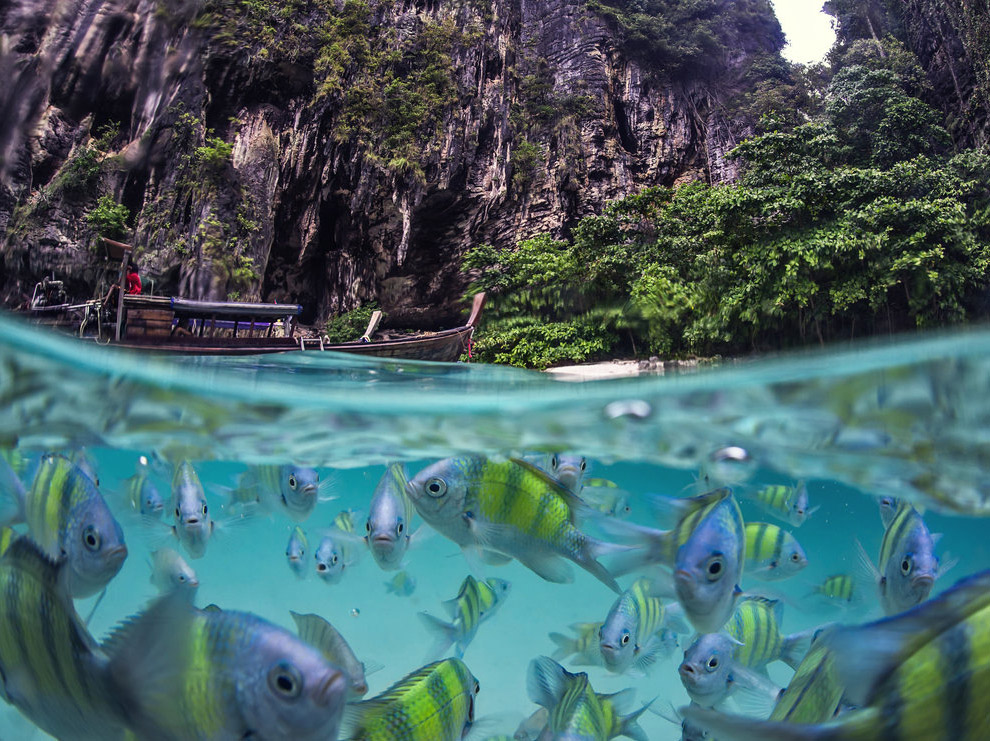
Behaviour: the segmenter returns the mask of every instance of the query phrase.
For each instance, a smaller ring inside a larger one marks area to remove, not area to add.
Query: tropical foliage
[[[618,353],[678,355],[739,353],[962,321],[982,310],[988,291],[987,269],[990,264],[990,156],[977,150],[954,153],[939,115],[922,100],[910,64],[902,71],[891,69],[889,54],[877,59],[862,54],[835,73],[826,92],[823,115],[798,126],[774,128],[741,144],[732,154],[741,160],[744,173],[738,183],[714,187],[697,183],[674,189],[654,188],[611,204],[601,215],[583,219],[566,242],[541,236],[504,251],[482,244],[469,252],[463,266],[474,278],[473,290],[488,290],[494,298],[476,348],[484,360],[539,367]]]

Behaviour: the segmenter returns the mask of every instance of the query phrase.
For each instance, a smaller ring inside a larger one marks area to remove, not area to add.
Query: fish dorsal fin
[[[297,631],[300,639],[321,651],[325,657],[333,661],[339,651],[339,642],[343,640],[339,633],[327,620],[316,614],[300,614],[293,611],[289,611],[297,627]]]
[[[567,504],[569,511],[569,518],[572,524],[579,518],[593,515],[593,510],[577,495],[562,485],[557,479],[547,472],[531,463],[519,458],[509,458],[511,462],[526,470],[530,474],[536,477]]]
[[[840,628],[820,638],[835,655],[836,666],[850,702],[856,705],[867,705],[882,681],[920,649],[942,634],[960,624],[973,614],[990,606],[990,569],[962,580],[941,594],[901,614],[858,627]]]
[[[138,737],[146,737],[147,727],[156,725],[148,719],[161,712],[161,708],[169,706],[179,694],[189,660],[192,642],[190,633],[197,613],[191,604],[195,589],[176,589],[153,602],[146,610],[121,622],[103,643],[103,648],[109,656],[109,676],[122,705],[126,708]]]
[[[345,709],[340,729],[337,738],[344,739],[363,738],[365,717],[373,715],[375,710],[383,705],[399,702],[407,695],[414,690],[435,671],[437,667],[451,659],[443,659],[427,664],[399,680],[381,694],[373,698],[359,702],[348,704]]]
[[[565,692],[570,681],[581,675],[573,675],[565,669],[557,662],[549,657],[541,656],[531,661],[527,673],[527,694],[533,702],[546,708],[552,712]]]

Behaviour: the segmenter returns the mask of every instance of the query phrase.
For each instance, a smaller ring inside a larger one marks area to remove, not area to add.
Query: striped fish
[[[340,738],[364,741],[459,741],[466,736],[475,719],[475,699],[480,689],[479,683],[460,659],[452,658],[431,663],[404,677],[380,695],[348,707]]]
[[[664,497],[653,497],[653,508],[677,520],[671,530],[659,530],[631,523],[606,520],[602,525],[612,533],[623,534],[641,546],[641,550],[617,558],[615,573],[622,574],[635,569],[660,565],[674,571],[673,585],[661,578],[665,572],[655,573],[654,590],[657,595],[675,597],[695,629],[702,633],[718,632],[731,615],[740,592],[739,583],[743,571],[746,552],[745,530],[740,510],[730,489],[723,487],[694,497],[679,499]]]
[[[517,458],[500,462],[472,456],[446,459],[428,466],[409,482],[407,491],[421,517],[435,529],[461,546],[469,557],[480,549],[514,558],[548,581],[560,583],[570,582],[573,577],[571,570],[561,557],[568,559],[585,569],[618,594],[620,590],[612,575],[596,560],[601,556],[627,550],[625,547],[598,541],[575,527],[577,512],[586,507],[584,503],[545,471]]]
[[[447,623],[425,612],[419,613],[428,630],[436,635],[437,641],[430,653],[431,657],[441,656],[452,644],[456,644],[456,656],[461,659],[466,648],[475,635],[481,623],[491,617],[504,601],[510,590],[510,583],[502,579],[490,578],[480,582],[472,576],[468,575],[462,583],[457,596],[442,603],[452,618],[452,622]]]
[[[74,597],[86,597],[98,593],[119,572],[127,555],[123,532],[92,479],[66,458],[58,455],[47,455],[42,460],[24,502],[24,515],[31,537],[50,558],[60,558],[64,555],[68,560],[67,575],[69,592]]]
[[[639,578],[615,600],[601,628],[599,646],[602,660],[606,668],[615,673],[620,673],[632,667],[641,671],[652,664],[663,646],[657,635],[664,621],[665,609],[660,599],[651,595],[652,586],[649,579]]]
[[[846,607],[856,603],[860,597],[854,577],[849,574],[842,573],[829,576],[820,584],[813,587],[812,594],[817,595],[833,604]]]
[[[818,640],[832,652],[839,682],[845,689],[845,698],[857,708],[824,723],[808,724],[757,721],[750,718],[687,709],[684,714],[720,739],[744,741],[864,741],[868,739],[898,739],[902,741],[981,741],[990,737],[990,570],[962,580],[938,596],[902,614],[857,627],[839,628]]]
[[[623,706],[631,703],[632,689],[612,695],[595,694],[586,673],[572,674],[548,657],[539,657],[530,663],[527,675],[527,690],[531,700],[547,709],[549,713],[547,725],[542,738],[566,739],[570,741],[606,741],[621,735],[641,741],[647,741],[648,737],[636,721],[645,710],[648,705],[629,715],[620,715]]]
[[[375,561],[382,570],[389,571],[399,569],[403,559],[411,543],[412,534],[410,528],[413,512],[413,505],[404,491],[409,479],[403,464],[394,463],[389,465],[385,473],[376,488],[370,504],[366,527],[365,541]]]
[[[885,614],[892,615],[903,611],[927,599],[942,569],[934,553],[935,541],[917,510],[905,501],[899,501],[894,514],[886,527],[881,544],[878,562],[875,567],[857,540],[861,560],[875,581]]]
[[[129,709],[129,720],[139,739],[211,740],[234,739],[297,739],[319,741],[336,738],[348,691],[348,677],[337,667],[330,664],[317,649],[286,630],[249,613],[209,608],[200,611],[192,606],[187,592],[177,590],[157,600],[140,615],[124,623],[105,643],[114,680]]]
[[[319,473],[314,469],[290,464],[284,465],[272,465],[253,465],[239,477],[237,487],[229,492],[232,505],[256,505],[269,512],[277,511],[282,512],[295,522],[301,522],[308,518],[317,504],[320,488]]]
[[[575,655],[574,663],[588,665],[599,665],[601,658],[601,653],[599,645],[602,622],[573,623],[570,628],[577,635],[573,637],[554,632],[550,633],[549,637],[558,647],[552,656],[555,660],[560,661]]]
[[[792,534],[773,524],[764,522],[752,522],[745,525],[746,549],[746,573],[761,580],[778,580],[792,577],[807,566],[808,560],[804,550]]]
[[[733,656],[736,661],[749,668],[760,669],[771,661],[780,660],[795,668],[801,663],[810,645],[813,632],[805,632],[784,636],[780,630],[783,606],[779,601],[757,596],[748,596],[740,600],[732,617],[725,627],[726,632],[740,643],[734,651]]]
[[[0,560],[0,677],[0,697],[15,706],[44,731],[60,739],[120,739],[125,737],[124,723],[108,675],[106,658],[77,615],[64,584],[64,562],[55,564],[27,538],[14,536],[8,528],[5,534],[6,547]]]
[[[365,665],[358,660],[349,645],[340,633],[326,619],[314,614],[301,614],[289,611],[296,624],[299,636],[302,640],[319,649],[328,662],[339,667],[347,674],[349,681],[349,700],[362,697],[367,693],[368,687],[365,675]]]
[[[832,719],[839,707],[843,691],[836,669],[832,652],[821,639],[833,628],[828,628],[816,633],[811,648],[797,669],[786,689],[779,698],[769,718],[772,721],[788,721],[794,723],[821,723]]]
[[[795,527],[800,527],[819,507],[809,508],[807,488],[803,482],[799,482],[796,486],[772,485],[764,487],[756,491],[745,494],[747,498],[767,513]]]
[[[141,456],[136,467],[135,475],[125,480],[125,496],[131,507],[142,515],[147,517],[158,518],[164,513],[165,502],[157,487],[150,478],[147,458]]]
[[[779,689],[766,676],[743,665],[734,658],[734,652],[739,646],[738,641],[724,632],[699,634],[684,653],[684,658],[678,668],[679,677],[691,701],[702,707],[719,707],[731,696],[746,696],[757,706],[771,706],[778,699]]]

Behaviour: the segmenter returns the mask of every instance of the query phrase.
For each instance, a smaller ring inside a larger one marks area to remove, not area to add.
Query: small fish
[[[816,641],[832,653],[839,686],[844,687],[844,699],[856,708],[823,723],[764,722],[738,716],[686,708],[685,715],[720,739],[754,741],[849,741],[896,738],[906,741],[978,741],[986,739],[990,722],[984,689],[990,682],[990,653],[980,648],[990,644],[990,571],[984,571],[962,580],[937,596],[904,613],[860,626],[838,627]]]
[[[732,617],[725,627],[726,632],[741,644],[734,651],[733,658],[745,666],[754,669],[761,669],[771,661],[782,660],[794,669],[801,663],[810,645],[813,630],[785,636],[780,631],[783,605],[779,601],[757,596],[746,596],[739,601]]]
[[[800,527],[819,507],[809,508],[808,494],[805,482],[800,482],[794,487],[779,485],[771,485],[744,495],[751,501],[767,513],[795,527]]]
[[[773,524],[762,522],[752,522],[745,525],[746,547],[746,573],[761,580],[778,580],[792,577],[807,566],[808,560],[804,550],[792,534]]]
[[[188,593],[176,590],[153,603],[146,611],[122,624],[104,645],[110,657],[110,671],[115,680],[137,738],[202,740],[215,739],[301,739],[319,741],[336,738],[348,691],[348,677],[337,667],[330,664],[318,650],[286,630],[249,613],[227,610],[198,610],[191,606]]]
[[[686,498],[655,497],[653,503],[655,508],[675,517],[676,523],[671,530],[660,530],[624,522],[605,520],[601,525],[611,532],[625,535],[641,545],[641,549],[618,558],[614,572],[620,574],[646,567],[660,565],[673,570],[673,584],[664,572],[653,572],[655,595],[676,598],[683,608],[685,615],[697,631],[706,633],[719,631],[732,614],[736,600],[740,593],[739,582],[743,571],[746,541],[741,512],[729,488],[719,488],[702,495]]]
[[[302,640],[319,649],[328,662],[339,667],[347,674],[350,684],[349,700],[362,697],[367,693],[368,687],[365,675],[365,665],[359,661],[341,634],[325,619],[315,614],[303,615],[290,610],[290,612],[297,626],[299,636]]]
[[[908,609],[928,598],[934,585],[934,581],[944,569],[940,569],[939,561],[934,552],[936,539],[931,535],[921,516],[914,507],[902,500],[885,530],[881,545],[878,563],[875,567],[857,540],[862,561],[876,583],[885,614],[892,615]]]
[[[127,555],[123,532],[93,480],[65,457],[47,454],[42,460],[24,502],[24,513],[31,537],[50,558],[60,558],[64,555],[68,561],[67,574],[70,594],[77,598],[90,596],[102,590],[120,570]]]
[[[684,653],[684,658],[678,669],[680,679],[692,702],[706,708],[719,706],[732,694],[741,693],[769,707],[776,701],[780,690],[762,675],[744,666],[733,658],[735,651],[739,646],[738,641],[724,633],[700,634]]]
[[[662,647],[657,633],[664,623],[665,609],[660,599],[651,595],[651,584],[648,579],[639,578],[615,600],[600,630],[599,648],[604,665],[610,672],[621,673],[632,667],[641,672],[654,663]]]
[[[297,525],[293,529],[286,547],[286,556],[289,567],[298,578],[305,578],[306,568],[305,556],[308,549],[308,541],[304,531]]]
[[[295,522],[301,522],[309,517],[319,500],[320,486],[319,473],[314,469],[290,464],[284,465],[272,465],[253,465],[239,477],[237,486],[229,492],[231,503],[235,505],[256,505],[268,512],[282,512]]]
[[[410,527],[414,507],[405,492],[408,478],[405,468],[402,464],[394,463],[389,465],[385,473],[376,488],[370,504],[365,528],[366,534],[364,539],[375,561],[382,570],[389,571],[399,569],[410,544],[412,535]]]
[[[350,705],[340,737],[365,741],[459,741],[466,736],[474,722],[476,697],[481,687],[462,660],[451,658],[429,664],[404,677],[381,694],[371,699]]]
[[[547,456],[545,470],[560,482],[563,486],[576,495],[580,495],[583,487],[583,481],[587,468],[587,460],[582,456],[574,454],[552,453]]]
[[[812,594],[817,595],[833,604],[845,607],[852,605],[859,601],[860,595],[853,576],[844,573],[829,576],[820,584],[813,586]]]
[[[459,545],[468,557],[480,550],[515,558],[547,581],[565,583],[574,579],[571,570],[563,559],[568,559],[586,570],[615,592],[621,592],[614,578],[597,559],[604,555],[626,551],[627,547],[596,540],[575,527],[575,513],[586,505],[547,473],[519,459],[497,462],[480,456],[444,459],[423,469],[408,484],[407,491],[421,517],[434,528]]]
[[[398,596],[407,597],[414,593],[416,586],[416,582],[414,578],[404,570],[399,572],[389,581],[385,583],[387,592]]]
[[[465,650],[475,635],[481,623],[491,617],[504,601],[510,591],[510,584],[506,580],[491,578],[480,582],[470,575],[463,581],[456,597],[443,603],[453,622],[447,623],[425,612],[419,613],[428,630],[435,634],[437,641],[429,656],[441,656],[452,644],[456,644],[455,656],[462,659]]]
[[[170,548],[164,548],[154,551],[151,555],[152,571],[150,581],[161,592],[166,592],[176,588],[195,589],[199,584],[196,573],[186,562],[178,552]]]
[[[558,647],[552,656],[554,660],[560,661],[575,656],[574,663],[585,665],[599,665],[601,661],[601,651],[599,645],[602,622],[573,623],[570,628],[577,635],[573,637],[554,632],[550,633],[549,637]]]
[[[76,613],[70,596],[65,588],[65,562],[52,562],[28,537],[14,537],[0,559],[0,626],[0,695],[49,735],[67,739],[124,739],[123,710],[109,677],[106,659]]]
[[[146,457],[140,456],[135,475],[125,480],[125,494],[127,500],[135,511],[146,517],[158,518],[162,516],[165,506],[165,501],[158,489],[150,477],[150,468]]]
[[[582,500],[591,508],[608,516],[623,519],[630,516],[632,512],[629,493],[613,485],[609,486],[591,486],[589,481],[582,490],[581,495]],[[593,481],[604,481],[599,478]]]
[[[586,673],[572,674],[552,659],[544,656],[531,661],[527,674],[527,691],[531,700],[548,710],[547,726],[541,738],[560,739],[570,741],[607,741],[620,735],[641,741],[648,741],[648,737],[638,723],[638,719],[648,706],[623,716],[624,706],[631,704],[633,691],[627,690],[611,695],[597,694],[591,686]]]
[[[210,515],[207,500],[199,478],[190,462],[182,461],[175,469],[172,482],[172,496],[171,505],[174,512],[175,523],[171,530],[188,554],[195,559],[203,557],[210,538],[216,527]]]
[[[333,535],[327,533],[321,540],[315,553],[316,571],[318,577],[330,584],[335,584],[339,583],[348,564],[344,559],[340,549]]]

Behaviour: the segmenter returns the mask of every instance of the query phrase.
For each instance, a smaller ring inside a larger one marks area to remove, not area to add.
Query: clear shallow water
[[[194,460],[215,512],[246,464],[291,462],[318,467],[338,499],[320,504],[304,526],[313,542],[341,508],[365,512],[386,461],[405,460],[413,473],[437,458],[470,452],[502,456],[537,450],[577,451],[591,458],[591,476],[606,477],[633,494],[633,519],[652,525],[640,494],[681,494],[702,472],[747,487],[807,480],[811,503],[822,508],[795,533],[809,555],[810,566],[793,580],[776,584],[790,601],[784,623],[787,632],[817,624],[824,616],[804,598],[812,585],[832,573],[856,570],[855,537],[874,555],[883,532],[874,501],[865,494],[906,496],[925,506],[929,529],[945,534],[938,547],[960,561],[936,586],[936,593],[964,575],[990,567],[985,521],[990,483],[985,464],[990,453],[990,331],[973,331],[732,365],[685,375],[575,384],[556,381],[546,375],[493,367],[368,360],[315,353],[233,359],[165,359],[89,346],[0,317],[0,444],[40,451],[84,446],[98,464],[101,487],[123,525],[131,554],[90,624],[97,638],[153,597],[147,554],[164,542],[131,516],[116,495],[140,454]],[[419,583],[411,598],[386,594],[384,583],[394,574],[381,572],[366,552],[334,587],[315,579],[297,580],[285,565],[284,548],[293,524],[278,514],[229,528],[210,543],[205,557],[192,563],[201,580],[197,604],[249,610],[290,628],[289,610],[322,614],[342,632],[361,659],[385,666],[369,677],[370,697],[424,663],[432,640],[415,614],[421,609],[443,617],[440,601],[453,597],[469,568],[454,545],[436,533],[408,555],[408,571]],[[498,613],[480,629],[464,658],[482,685],[477,707],[485,735],[511,731],[535,707],[525,695],[525,673],[530,658],[553,651],[549,631],[565,632],[570,623],[604,619],[615,595],[579,568],[571,585],[549,584],[515,563],[487,572],[512,582],[512,592]],[[586,669],[599,693],[636,687],[638,700],[683,705],[687,699],[676,675],[679,652],[639,678]],[[712,464],[711,454],[729,444],[746,448],[751,461],[733,466]],[[651,739],[678,738],[680,729],[648,713],[641,723]],[[28,737],[14,710],[0,710],[0,737]],[[857,615],[829,614],[828,619],[863,619],[880,615],[872,598]],[[751,504],[741,503],[746,520],[769,520]],[[791,670],[777,663],[770,676],[785,684]],[[85,616],[93,600],[81,600],[78,609]]]

